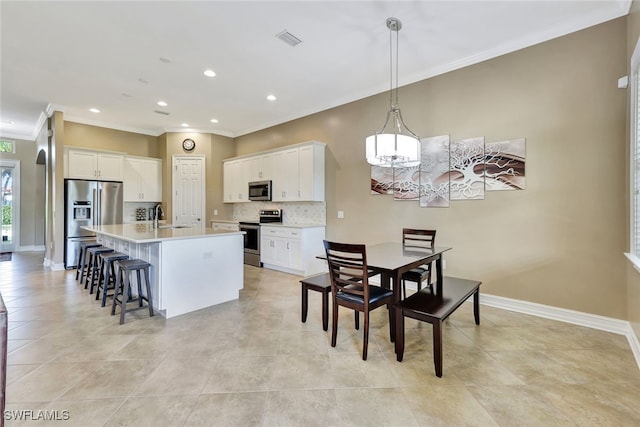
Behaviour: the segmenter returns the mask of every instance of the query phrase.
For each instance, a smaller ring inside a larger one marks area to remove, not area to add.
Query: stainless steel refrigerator
[[[123,182],[90,181],[66,179],[65,184],[65,268],[72,268],[76,267],[80,242],[95,239],[95,234],[80,227],[84,226],[93,225],[121,224],[123,217]]]

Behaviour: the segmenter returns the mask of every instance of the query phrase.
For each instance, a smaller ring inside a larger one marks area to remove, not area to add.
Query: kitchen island
[[[155,229],[151,223],[136,223],[84,227],[96,234],[98,243],[134,258],[141,259],[151,264],[151,281],[153,304],[156,311],[169,318],[239,298],[239,290],[243,288],[243,233],[238,231],[222,231],[199,227],[174,227],[166,225]]]

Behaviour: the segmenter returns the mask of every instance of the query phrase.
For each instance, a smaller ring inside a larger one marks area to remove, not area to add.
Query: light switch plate
[[[343,219],[344,217],[344,211],[337,211],[337,216],[339,219]]]

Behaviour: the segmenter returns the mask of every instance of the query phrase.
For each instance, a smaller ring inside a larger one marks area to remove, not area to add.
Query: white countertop
[[[140,223],[136,224],[121,224],[97,226],[87,226],[83,228],[96,233],[116,238],[135,243],[142,243],[159,242],[169,240],[177,240],[192,239],[206,237],[212,237],[233,234],[242,234],[245,232],[222,230],[214,230],[211,228],[196,227],[184,228],[162,228],[154,229],[151,223]]]

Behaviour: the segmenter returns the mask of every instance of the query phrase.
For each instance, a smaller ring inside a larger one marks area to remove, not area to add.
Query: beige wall
[[[626,266],[627,290],[627,301],[628,319],[630,322],[638,340],[640,341],[640,273],[633,268],[629,262]],[[629,60],[629,65],[634,50],[639,41],[640,33],[640,5],[635,0],[632,4],[631,12],[628,18],[628,29],[627,56]],[[629,179],[627,178],[626,195],[630,194],[629,189]],[[627,177],[629,171],[629,161],[626,162],[627,170]],[[629,200],[627,197],[626,206],[628,212]],[[628,216],[624,224],[630,224]],[[632,71],[628,68],[628,74],[632,76]],[[630,231],[627,227],[627,236],[630,236]],[[629,159],[629,149],[627,149],[627,159]],[[629,130],[630,122],[628,119],[627,124]],[[629,238],[626,245],[629,246]],[[626,115],[629,119],[630,114]]]
[[[214,218],[213,211],[218,210],[218,218],[232,218],[232,205],[222,203],[222,160],[235,155],[235,146],[231,138],[212,134],[188,133],[167,133],[158,138],[161,146],[160,152],[164,156],[163,191],[163,203],[167,218],[171,217],[173,200],[171,191],[172,185],[172,161],[174,156],[205,156],[206,190],[206,211],[205,226],[210,226],[209,221]],[[196,143],[196,147],[193,152],[185,153],[182,147],[182,141],[186,138],[192,138]]]
[[[122,152],[130,155],[159,158],[159,149],[157,137],[130,132],[123,131],[65,121],[65,145],[70,146],[82,147],[101,150],[106,150]]]
[[[15,250],[39,248],[44,245],[45,188],[45,166],[36,164],[37,146],[36,141],[15,140],[16,153],[1,153],[0,158],[20,161],[20,216],[19,245]]]
[[[449,134],[453,140],[484,135],[487,141],[524,137],[527,141],[527,190],[488,193],[483,201],[453,201],[450,208],[433,209],[420,208],[416,202],[398,202],[387,196],[369,195],[370,168],[364,159],[364,137],[383,126],[389,95],[382,94],[235,139],[239,155],[313,139],[327,143],[326,179],[328,239],[371,243],[399,239],[402,227],[437,228],[438,244],[454,247],[447,255],[447,274],[483,280],[482,292],[622,319],[627,316],[625,241],[625,147],[626,92],[616,88],[616,80],[626,73],[626,18],[620,19],[400,89],[400,104],[407,124],[421,136]],[[345,219],[336,219],[336,210],[344,210]]]

